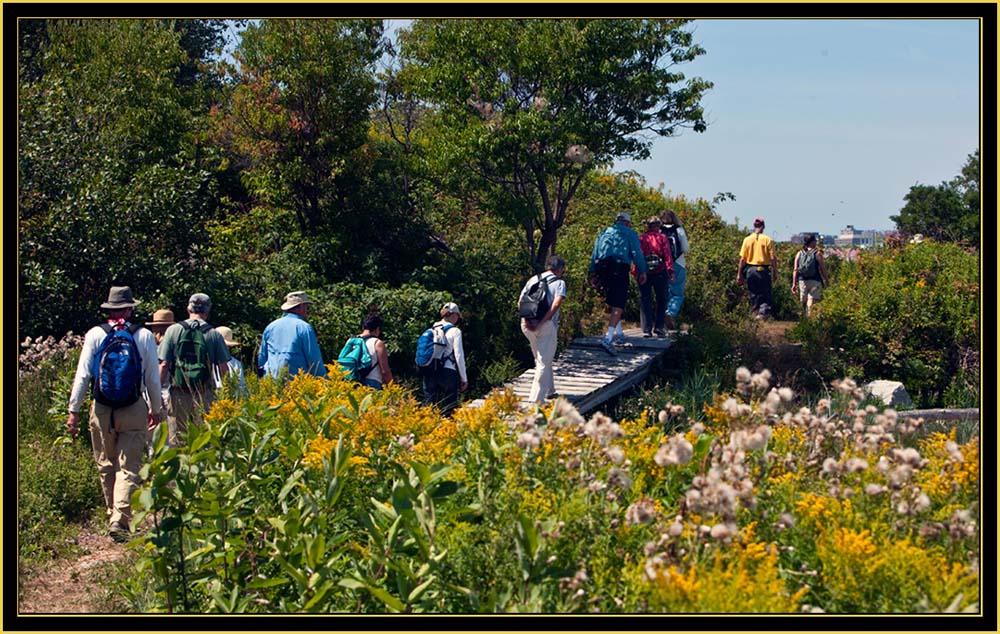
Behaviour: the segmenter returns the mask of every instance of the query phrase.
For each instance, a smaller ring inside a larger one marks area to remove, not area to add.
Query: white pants
[[[528,400],[540,404],[549,396],[555,392],[553,369],[553,362],[557,347],[557,329],[550,320],[534,331],[528,330],[522,320],[521,329],[525,336],[530,342],[535,362],[535,372]]]

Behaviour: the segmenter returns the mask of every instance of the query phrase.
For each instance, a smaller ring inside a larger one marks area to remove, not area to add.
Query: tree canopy
[[[936,186],[915,184],[904,197],[906,203],[900,210],[899,214],[890,217],[896,224],[898,230],[910,234],[919,234],[946,242],[959,242],[979,247],[980,240],[980,153],[978,149],[969,155],[959,174],[952,180]]]
[[[417,20],[401,37],[401,80],[415,98],[429,103],[437,110],[448,152],[443,153],[445,170],[465,176],[466,166],[472,169],[485,199],[511,222],[523,228],[527,250],[537,267],[554,248],[559,228],[564,224],[569,204],[587,171],[618,158],[647,159],[654,136],[672,136],[685,127],[704,132],[706,126],[700,99],[711,83],[697,78],[688,80],[675,67],[705,52],[694,42],[685,20],[654,20],[514,19],[510,20]]]

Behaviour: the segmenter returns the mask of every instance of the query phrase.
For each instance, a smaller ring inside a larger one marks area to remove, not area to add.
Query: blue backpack
[[[415,358],[416,366],[420,372],[433,372],[438,370],[443,366],[444,354],[448,344],[445,334],[448,329],[452,328],[453,324],[447,323],[440,326],[433,326],[425,330],[418,338]]]
[[[99,347],[92,362],[91,373],[93,380],[93,397],[98,403],[116,409],[128,406],[134,403],[140,398],[143,378],[142,361],[134,335],[142,324],[132,324],[126,329],[113,329],[109,324],[102,324],[101,328],[107,333]]]
[[[365,341],[371,337],[365,337],[352,337],[348,339],[338,356],[337,362],[345,373],[354,381],[361,382],[366,378],[376,366],[378,362],[370,353]]]

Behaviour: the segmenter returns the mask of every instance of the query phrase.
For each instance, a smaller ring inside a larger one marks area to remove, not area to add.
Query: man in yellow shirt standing
[[[737,284],[742,285],[745,279],[751,305],[751,313],[757,320],[769,317],[773,305],[772,292],[772,284],[777,278],[777,262],[773,240],[763,233],[765,225],[763,217],[756,217],[753,224],[753,232],[744,239],[740,251],[740,257],[737,274]]]

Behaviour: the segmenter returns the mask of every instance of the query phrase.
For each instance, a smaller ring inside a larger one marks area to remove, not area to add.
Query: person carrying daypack
[[[459,307],[453,302],[447,302],[440,311],[441,320],[435,323],[418,338],[415,362],[422,377],[424,404],[437,405],[445,416],[449,416],[458,406],[458,394],[468,388],[462,333],[457,324],[461,318]]]
[[[667,300],[667,285],[674,275],[674,262],[668,239],[661,231],[661,220],[655,215],[646,220],[647,229],[640,237],[640,245],[648,267],[646,282],[639,286],[640,294],[641,322],[644,337],[648,338],[654,334],[661,339],[667,335],[664,329]],[[655,309],[652,301],[655,293]]]
[[[561,256],[553,255],[546,260],[546,271],[529,279],[522,290],[519,300],[522,333],[529,341],[535,363],[535,372],[528,400],[539,404],[556,397],[553,369],[553,362],[557,348],[558,318],[559,309],[566,296],[566,284],[562,277],[565,271],[565,261]],[[535,295],[540,288],[544,296],[540,298]]]
[[[817,244],[817,236],[813,233],[805,238],[803,248],[796,254],[793,266],[792,283],[792,292],[799,297],[805,317],[810,315],[813,304],[822,300],[822,288],[829,282],[822,256],[819,252]]]
[[[369,314],[363,321],[361,334],[348,339],[338,357],[338,363],[351,379],[380,391],[384,384],[390,383],[393,379],[389,366],[386,348],[382,339],[382,319],[376,314]]]
[[[207,321],[211,310],[211,301],[208,295],[196,292],[190,297],[187,309],[190,318],[171,325],[166,331],[159,347],[161,381],[170,380],[168,408],[169,442],[172,447],[180,446],[190,423],[200,424],[214,402],[216,389],[215,372],[222,380],[228,375],[230,355],[224,339]]]
[[[670,245],[674,268],[674,273],[667,286],[667,302],[664,320],[666,330],[674,330],[684,299],[686,280],[686,259],[685,255],[690,249],[687,235],[676,212],[671,209],[665,209],[661,215],[661,233],[666,236]]]
[[[156,346],[153,334],[139,323],[131,323],[134,307],[140,303],[133,299],[130,287],[111,287],[107,303],[100,304],[108,313],[107,320],[86,333],[69,400],[66,429],[74,437],[79,433],[79,414],[89,386],[92,396],[89,423],[94,458],[97,465],[109,523],[108,535],[118,542],[128,541],[132,516],[130,502],[132,493],[142,480],[139,475],[147,431],[163,420],[164,414],[162,404]]]
[[[647,266],[638,235],[632,228],[631,217],[626,211],[616,215],[614,224],[602,231],[595,241],[588,271],[589,276],[597,276],[608,306],[609,316],[607,332],[600,344],[610,355],[618,355],[614,345],[625,345],[625,340],[621,325],[621,319],[628,293],[630,264],[636,267],[637,282],[641,285],[646,283]]]

